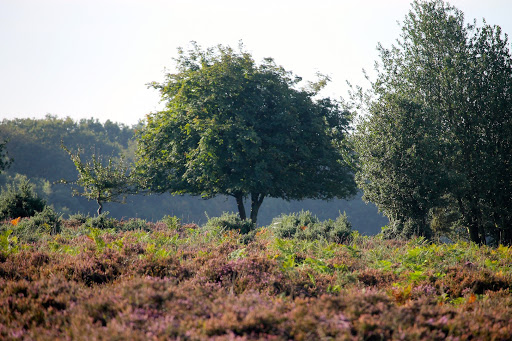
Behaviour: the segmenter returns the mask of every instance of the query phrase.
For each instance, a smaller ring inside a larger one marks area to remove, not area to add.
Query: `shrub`
[[[328,237],[327,239],[336,243],[340,243],[348,241],[351,237],[352,231],[352,227],[345,213],[339,215],[339,217],[334,221],[330,219],[324,223],[326,231]]]
[[[17,182],[13,182],[4,189],[3,188],[0,197],[0,219],[4,219],[22,217],[31,217],[37,212],[42,212],[46,205],[45,200],[39,198],[35,192],[32,184],[28,181],[26,177],[21,177]]]
[[[181,226],[181,220],[175,216],[172,216],[166,215],[162,218],[162,222],[164,222],[167,226],[169,229],[173,229],[175,230],[180,228]]]
[[[217,217],[209,218],[207,222],[203,228],[209,229],[214,228],[221,228],[225,230],[239,230],[241,234],[246,234],[255,229],[254,223],[250,220],[241,220],[238,214],[232,213],[228,213],[224,212],[221,217]]]
[[[45,206],[41,212],[37,212],[30,218],[21,220],[17,225],[15,232],[21,239],[29,241],[34,241],[38,239],[43,235],[56,234],[61,232],[61,218],[54,210],[51,206]]]
[[[85,224],[89,216],[87,216],[81,213],[77,213],[77,214],[70,215],[68,221],[71,225],[80,225]]]
[[[305,227],[310,227],[319,222],[318,218],[308,211],[301,211],[300,213],[284,214],[277,218],[273,219],[271,226],[274,227],[276,236],[283,238],[293,238],[296,234],[301,232]]]
[[[324,239],[330,242],[342,243],[348,241],[351,236],[351,225],[347,218],[346,213],[342,214],[334,221],[330,219],[326,221],[320,222],[317,217],[308,211],[302,211],[299,213],[295,213],[288,215],[285,214],[280,217],[273,220],[272,225],[275,235],[280,238],[294,238],[311,241],[315,240]]]
[[[116,220],[113,218],[108,218],[109,212],[104,212],[97,216],[88,218],[87,219],[85,223],[85,226],[89,228],[111,229],[117,228],[116,227]]]
[[[146,220],[135,218],[122,222],[118,228],[123,231],[132,231],[137,230],[150,231],[150,229]]]

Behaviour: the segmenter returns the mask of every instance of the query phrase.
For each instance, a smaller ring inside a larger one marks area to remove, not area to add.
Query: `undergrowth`
[[[436,244],[420,239],[397,241],[360,235],[352,230],[343,215],[336,221],[320,222],[309,214],[300,214],[281,217],[268,227],[255,228],[228,216],[210,220],[205,226],[184,225],[175,216],[156,223],[139,220],[116,221],[106,216],[94,218],[75,215],[67,221],[59,220],[59,229],[46,228],[44,220],[27,230],[25,226],[35,223],[27,218],[5,221],[0,227],[0,339],[192,339],[288,339],[307,340],[330,339],[413,339],[421,340],[470,339],[512,339],[512,248],[503,246],[492,248],[468,243]],[[35,232],[33,239],[21,234],[21,230]]]

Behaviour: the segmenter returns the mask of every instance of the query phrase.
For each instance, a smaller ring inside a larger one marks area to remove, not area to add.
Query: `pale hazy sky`
[[[262,0],[258,1],[224,0],[0,0],[0,118],[34,117],[40,118],[48,114],[77,119],[92,117],[130,124],[134,124],[148,113],[159,108],[159,94],[145,85],[149,82],[163,80],[164,68],[172,70],[177,47],[188,47],[190,41],[194,40],[204,47],[222,44],[236,47],[240,39],[258,62],[265,57],[273,57],[277,63],[308,80],[313,80],[317,71],[330,75],[333,80],[325,94],[336,98],[347,95],[346,80],[356,84],[365,84],[361,69],[371,71],[377,58],[376,45],[380,42],[389,47],[399,35],[400,31],[397,21],[402,22],[410,7],[409,0],[321,0],[311,1],[289,0]],[[512,0],[456,0],[449,2],[464,12],[467,20],[486,18],[488,24],[499,24],[505,33],[512,34]]]

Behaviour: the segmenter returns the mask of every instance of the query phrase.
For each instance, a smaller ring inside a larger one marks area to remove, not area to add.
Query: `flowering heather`
[[[116,222],[115,228],[87,227],[75,222],[63,222],[60,235],[41,234],[26,240],[16,231],[17,225],[7,221],[0,230],[0,335],[1,340],[118,339],[143,340],[290,340],[362,340],[512,340],[512,248],[504,247],[492,248],[470,244],[431,244],[421,239],[404,242],[352,235],[348,244],[339,244],[327,238],[311,239],[277,236],[271,227],[251,231],[250,239],[233,229],[212,226],[180,225],[176,223]]]

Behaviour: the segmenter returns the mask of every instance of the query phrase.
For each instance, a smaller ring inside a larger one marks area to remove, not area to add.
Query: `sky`
[[[26,117],[41,118],[48,114],[76,119],[95,117],[103,122],[107,120],[132,125],[145,118],[146,114],[161,109],[159,92],[146,86],[151,81],[163,82],[165,70],[172,72],[178,47],[188,48],[193,40],[205,48],[220,44],[237,47],[240,40],[257,61],[269,56],[282,66],[307,80],[314,80],[317,72],[329,75],[332,81],[323,94],[334,98],[347,97],[347,81],[357,85],[366,85],[362,70],[367,70],[371,77],[374,63],[378,58],[376,47],[379,42],[388,48],[400,35],[400,24],[411,8],[409,0],[263,0],[255,1],[231,0],[0,0],[0,120]],[[451,4],[463,11],[468,21],[485,18],[488,24],[500,25],[505,33],[512,34],[512,0],[451,0]]]

